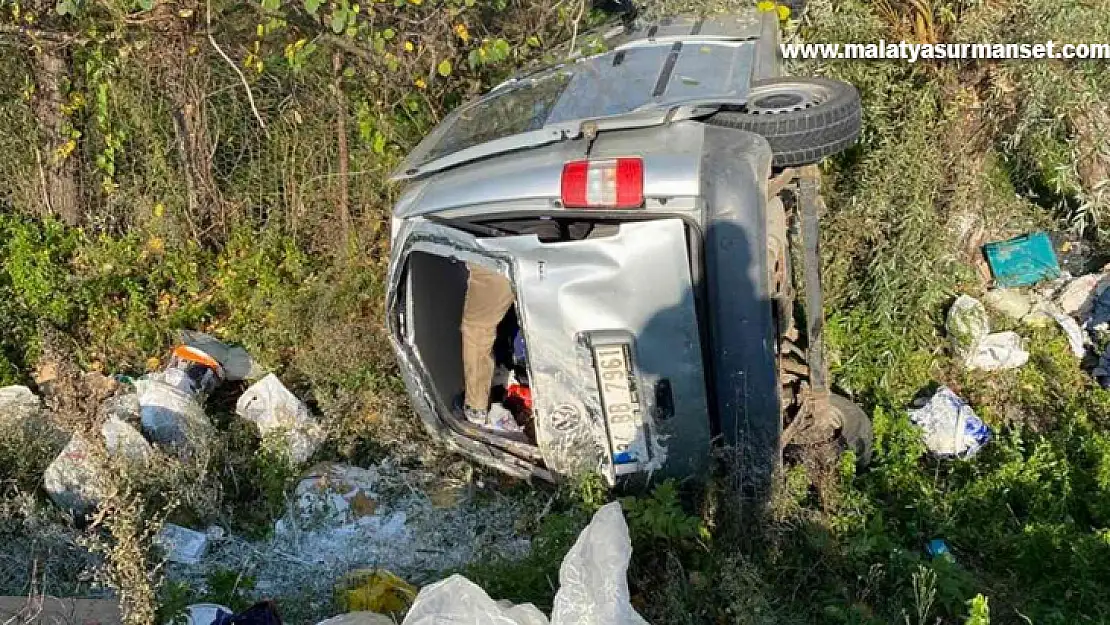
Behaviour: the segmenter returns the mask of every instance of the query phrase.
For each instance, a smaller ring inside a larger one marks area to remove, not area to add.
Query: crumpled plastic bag
[[[494,601],[478,586],[461,575],[455,575],[422,589],[404,621],[404,625],[437,625],[443,623],[465,623],[499,625],[618,625],[646,625],[646,621],[632,608],[627,580],[627,569],[631,556],[631,543],[619,502],[613,502],[600,508],[564,559],[560,569],[560,587],[556,595],[551,622],[532,604],[513,605]]]
[[[275,375],[269,374],[246,390],[236,403],[236,411],[238,415],[256,424],[263,438],[270,436],[281,436],[287,444],[291,459],[298,464],[306,462],[325,439],[324,429],[311,415],[306,405],[287,389]]]
[[[923,406],[908,411],[910,420],[922,430],[925,444],[932,453],[939,456],[969,458],[978,452],[980,448],[991,439],[991,431],[974,412],[969,404],[947,387],[940,387]]]
[[[949,309],[946,321],[946,329],[952,342],[954,352],[961,358],[968,369],[976,369],[988,371],[1016,368],[1025,364],[1029,358],[1029,353],[1025,350],[1021,337],[1014,332],[1003,332],[991,334],[986,309],[981,302],[967,295],[961,295]]]
[[[141,409],[142,430],[154,442],[170,445],[186,451],[205,442],[212,430],[212,425],[196,397],[184,387],[181,371],[171,370],[146,376],[134,383]]]

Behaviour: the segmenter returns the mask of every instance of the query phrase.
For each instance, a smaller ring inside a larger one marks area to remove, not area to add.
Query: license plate
[[[646,442],[640,395],[634,380],[629,344],[624,342],[592,346],[593,356],[598,378],[598,383],[603,413],[607,426],[612,460],[616,474],[625,474],[637,471],[639,463],[648,460],[649,447]]]

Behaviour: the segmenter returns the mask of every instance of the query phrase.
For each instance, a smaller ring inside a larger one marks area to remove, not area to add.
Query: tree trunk
[[[204,102],[207,78],[203,55],[190,55],[187,51],[193,41],[189,35],[177,35],[177,54],[166,55],[161,83],[166,86],[166,93],[172,105],[177,150],[184,176],[186,196],[186,219],[196,239],[212,238],[214,229],[225,235],[228,228],[227,206],[212,172],[212,142],[208,130]]]
[[[32,103],[33,111],[40,129],[39,165],[45,206],[44,213],[55,215],[72,227],[82,223],[82,213],[79,200],[78,167],[76,155],[64,147],[70,140],[70,126],[63,111],[66,100],[61,87],[68,77],[68,53],[64,48],[51,45],[44,42],[35,48],[32,55],[36,86]]]

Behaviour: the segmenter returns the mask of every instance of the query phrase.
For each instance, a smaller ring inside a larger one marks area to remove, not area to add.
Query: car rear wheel
[[[867,466],[871,460],[873,441],[873,430],[871,421],[863,409],[848,398],[832,393],[829,397],[829,407],[839,421],[838,437],[843,449],[855,452],[858,466]]]
[[[822,78],[780,77],[752,83],[746,104],[740,109],[719,111],[706,119],[707,123],[750,131],[767,138],[773,153],[773,166],[786,167],[810,164],[849,148],[859,138],[861,119],[861,105],[858,92],[852,85],[839,81]]]

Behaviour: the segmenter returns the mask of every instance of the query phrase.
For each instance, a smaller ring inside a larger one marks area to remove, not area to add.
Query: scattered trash
[[[1055,279],[1061,275],[1061,270],[1050,240],[1045,232],[1034,232],[1005,241],[988,243],[983,248],[989,265],[997,285],[1005,287],[1028,286],[1047,279]]]
[[[375,469],[367,469],[334,463],[321,463],[305,473],[294,492],[295,518],[291,520],[300,529],[342,525],[374,514],[377,508],[377,495],[374,490],[379,477]],[[286,518],[278,521],[277,531],[291,529]]]
[[[601,623],[616,625],[646,625],[646,621],[632,608],[627,580],[627,569],[631,556],[631,544],[619,502],[613,502],[600,508],[563,560],[559,575],[560,587],[556,594],[550,625],[568,625],[586,623]],[[404,625],[435,625],[441,623],[500,623],[522,625],[546,625],[550,621],[532,604],[513,605],[492,600],[485,591],[461,575],[453,575],[446,579],[423,588],[405,618]]]
[[[205,534],[210,542],[217,542],[223,540],[226,536],[226,531],[221,527],[217,525],[211,525],[206,529]]]
[[[507,432],[519,432],[523,431],[523,427],[518,424],[511,410],[499,403],[495,403],[490,406],[487,419],[488,427],[492,429]]]
[[[991,431],[979,418],[968,404],[947,387],[940,387],[923,406],[908,411],[911,422],[918,426],[924,432],[924,441],[928,449],[936,455],[969,458],[977,453],[991,438]]]
[[[199,603],[188,605],[185,609],[186,625],[211,625],[223,615],[229,615],[233,614],[231,609],[221,605],[212,603]],[[171,625],[171,623],[167,623],[164,625]]]
[[[234,615],[221,610],[210,625],[281,625],[282,622],[275,603],[267,600],[256,603],[246,610]]]
[[[236,411],[238,415],[256,424],[263,438],[274,436],[282,436],[287,444],[292,460],[298,464],[306,462],[312,455],[325,438],[325,432],[318,422],[312,417],[307,407],[271,373],[247,389],[237,402]]]
[[[215,360],[221,366],[225,380],[236,381],[250,379],[256,379],[262,376],[263,372],[244,348],[237,346],[231,346],[207,334],[201,332],[187,330],[182,332],[181,343],[185,346],[198,350]]]
[[[365,469],[325,463],[312,467],[289,499],[289,510],[274,524],[274,531],[263,537],[248,537],[229,531],[223,540],[209,542],[208,551],[199,565],[166,564],[166,580],[203,588],[212,574],[228,570],[239,571],[256,579],[255,591],[266,597],[314,597],[312,611],[325,610],[333,603],[337,584],[348,570],[384,568],[418,587],[441,578],[444,572],[458,570],[470,563],[497,553],[498,558],[517,559],[527,554],[531,541],[518,530],[523,519],[533,520],[539,512],[536,502],[506,497],[468,497],[470,478],[449,478],[439,472],[386,460]],[[431,500],[435,490],[450,488],[459,498],[439,507]]]
[[[372,612],[364,611],[359,611],[338,615],[317,623],[317,625],[395,625],[394,620],[388,616]]]
[[[1071,350],[1076,357],[1081,359],[1085,356],[1086,352],[1084,335],[1078,323],[1071,317],[1065,314],[1059,313],[1053,313],[1053,318],[1067,337]]]
[[[926,545],[925,550],[928,555],[933,558],[943,558],[954,562],[954,558],[946,542],[942,539],[931,539]]]
[[[38,397],[27,386],[7,386],[0,389],[0,425],[7,427],[37,414],[42,406]]]
[[[336,587],[336,601],[340,609],[348,611],[368,611],[380,613],[401,613],[410,606],[418,593],[418,589],[388,570],[378,568],[355,570],[347,574]]]
[[[1029,353],[1025,351],[1021,337],[1012,331],[989,334],[989,322],[985,308],[981,302],[967,295],[961,295],[949,310],[946,322],[946,328],[951,339],[955,353],[963,360],[965,367],[989,371],[1020,367],[1028,361]]]
[[[1021,290],[1008,288],[991,289],[983,296],[983,302],[987,307],[1016,321],[1020,321],[1033,310],[1034,304],[1032,297]]]
[[[1085,319],[1091,316],[1097,298],[1110,284],[1110,276],[1100,273],[1095,273],[1080,276],[1069,281],[1055,294],[1054,301],[1063,313]]]
[[[208,535],[204,532],[200,532],[171,523],[164,523],[162,529],[155,538],[155,544],[164,550],[169,561],[184,564],[198,564],[205,554],[208,546]]]
[[[438,625],[442,623],[491,623],[499,625],[549,625],[549,620],[531,603],[514,605],[506,601],[495,601],[480,587],[461,575],[455,574],[443,580],[423,587],[401,625]],[[606,623],[601,620],[592,620],[587,623]]]

